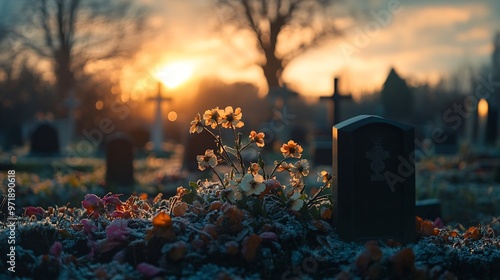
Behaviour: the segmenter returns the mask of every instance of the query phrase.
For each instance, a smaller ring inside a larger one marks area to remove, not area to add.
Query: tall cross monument
[[[330,127],[340,122],[340,115],[341,117],[340,106],[341,100],[352,100],[352,95],[341,95],[338,87],[339,79],[340,78],[336,77],[334,79],[334,91],[332,95],[330,96],[324,96],[320,97],[320,100],[327,100],[332,102],[330,103],[334,103],[331,110],[330,108],[330,116],[331,123]],[[334,111],[332,113],[331,111],[332,109]]]
[[[156,97],[152,97],[147,100],[151,101],[155,101],[156,103],[155,117],[154,122],[151,133],[151,139],[153,143],[153,149],[156,153],[162,150],[163,138],[163,130],[162,107],[162,102],[167,101],[167,102],[171,101],[171,98],[162,97],[161,89],[162,87],[162,83],[158,81],[158,91]]]
[[[71,141],[72,141],[75,134],[76,120],[76,116],[75,112],[76,110],[80,105],[80,100],[76,98],[76,94],[75,89],[71,89],[69,92],[69,97],[64,100],[64,104],[68,111],[67,118],[67,136],[66,134],[67,140],[66,139],[68,145]]]

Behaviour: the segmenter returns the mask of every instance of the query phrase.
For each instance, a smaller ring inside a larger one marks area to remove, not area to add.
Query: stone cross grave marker
[[[106,182],[111,185],[115,185],[128,186],[134,184],[133,167],[133,141],[128,135],[121,133],[115,133],[108,138],[106,142]]]
[[[335,76],[334,81],[334,91],[332,95],[330,96],[324,96],[320,97],[320,100],[324,100],[331,101],[332,104],[333,102],[333,106],[330,112],[332,112],[331,115],[330,119],[334,118],[333,119],[332,125],[334,125],[340,122],[341,113],[340,110],[340,103],[344,100],[352,100],[352,95],[341,95],[341,94],[338,87],[339,82],[339,78]]]
[[[339,122],[341,117],[341,110],[340,112],[341,103],[345,100],[352,100],[352,95],[342,95],[338,87],[339,82],[339,78],[335,77],[334,80],[334,90],[332,96],[324,96],[320,97],[320,101],[324,101],[328,102],[328,111],[330,115],[328,118],[328,127],[331,127]],[[317,165],[332,165],[332,160],[331,156],[332,152],[332,147],[330,135],[326,134],[327,135],[317,135],[315,140],[314,149],[314,163]]]
[[[163,130],[162,107],[162,102],[166,101],[167,102],[171,101],[171,98],[162,97],[161,89],[162,85],[159,81],[158,85],[158,89],[157,96],[147,100],[156,102],[155,117],[153,126],[151,132],[151,139],[153,143],[153,150],[156,152],[162,151],[163,137]]]
[[[414,128],[400,123],[375,116],[361,115],[340,123],[333,127],[333,174],[335,182],[333,190],[334,206],[333,220],[340,238],[349,241],[358,241],[374,239],[393,239],[405,243],[413,242],[415,238],[415,168],[413,159],[414,155]]]
[[[57,155],[60,151],[59,137],[57,129],[53,126],[47,123],[42,123],[35,129],[31,135],[30,140],[31,145],[30,152],[32,155],[41,156],[52,156]]]

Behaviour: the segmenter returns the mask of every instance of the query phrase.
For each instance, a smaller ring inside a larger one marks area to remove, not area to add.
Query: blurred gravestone
[[[117,185],[128,186],[134,184],[133,167],[133,140],[128,135],[121,133],[115,133],[107,139],[106,146],[106,183],[113,185]]]
[[[426,200],[422,200],[416,201],[416,216],[418,216],[424,219],[436,220],[437,218],[441,218],[441,205],[439,200],[437,199],[424,199]]]
[[[364,115],[352,118],[336,125],[333,129],[333,175],[335,179],[334,198],[334,221],[339,235],[343,240],[356,241],[375,239],[395,239],[404,243],[413,242],[415,238],[415,168],[413,159],[414,153],[414,128],[400,123],[375,116],[368,116]]]
[[[30,152],[32,155],[41,156],[53,156],[58,154],[60,149],[59,139],[58,132],[55,127],[47,123],[43,123],[36,128],[31,135],[30,140],[31,145]]]
[[[187,169],[188,171],[193,172],[199,171],[198,166],[197,159],[197,155],[203,155],[207,149],[211,149],[216,151],[216,146],[213,138],[207,131],[203,131],[200,133],[189,134],[187,137],[183,159],[183,168]]]

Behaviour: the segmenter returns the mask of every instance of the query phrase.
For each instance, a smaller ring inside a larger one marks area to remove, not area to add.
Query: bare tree
[[[110,62],[125,58],[130,57],[137,51],[141,41],[137,38],[141,33],[145,11],[142,7],[136,6],[132,0],[103,1],[93,0],[27,0],[26,4],[30,6],[25,9],[32,12],[25,18],[23,26],[19,28],[17,33],[23,44],[33,51],[39,57],[51,61],[56,85],[56,94],[59,100],[67,96],[69,92],[76,89],[76,82],[82,76],[86,66],[95,62],[103,63]]]
[[[326,39],[339,35],[340,31],[333,22],[334,16],[329,8],[337,1],[333,0],[217,0],[218,7],[223,11],[222,16],[227,17],[225,21],[235,25],[238,30],[249,30],[256,42],[257,47],[262,56],[259,66],[261,67],[269,88],[279,87],[282,72],[291,60],[305,51],[322,43]]]

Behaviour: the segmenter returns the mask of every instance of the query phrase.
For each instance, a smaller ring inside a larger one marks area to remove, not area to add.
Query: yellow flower
[[[319,176],[317,180],[319,182],[327,183],[328,182],[332,179],[332,175],[326,171],[322,171],[318,173]]]
[[[292,140],[291,140],[287,143],[282,145],[281,149],[280,149],[284,157],[288,157],[299,158],[301,157],[301,153],[303,152],[303,148]]]
[[[189,131],[191,134],[196,132],[197,133],[201,133],[203,130],[203,125],[201,121],[201,117],[198,113],[194,120],[190,122],[191,126]]]
[[[258,147],[264,147],[265,144],[264,141],[265,134],[262,132],[256,133],[258,132],[252,131],[251,130],[249,137],[252,142],[255,142]]]
[[[248,173],[246,174],[245,174],[240,185],[241,190],[247,195],[258,194],[262,193],[265,189],[264,179],[262,175],[253,175]]]
[[[222,127],[227,128],[240,128],[244,126],[244,124],[241,120],[242,116],[241,109],[242,108],[238,107],[233,111],[233,107],[232,106],[228,106],[223,110],[219,110],[218,114],[220,115]]]
[[[309,164],[307,160],[305,159],[301,159],[294,164],[290,166],[289,170],[292,174],[293,177],[299,178],[303,176],[307,176],[309,173]]]
[[[203,113],[203,118],[205,122],[205,125],[210,126],[211,126],[212,129],[215,129],[220,122],[221,118],[219,114],[219,110],[220,111],[218,107],[215,108],[210,110],[206,110],[204,114]]]
[[[209,167],[215,167],[217,164],[217,158],[216,156],[211,149],[207,149],[204,155],[198,155],[197,158],[198,164],[198,168],[202,171]]]

